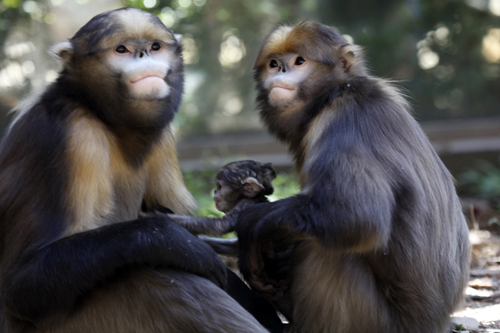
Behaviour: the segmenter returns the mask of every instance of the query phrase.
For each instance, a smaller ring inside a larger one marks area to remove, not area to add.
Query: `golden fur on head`
[[[96,16],[78,31],[69,42],[65,42],[57,44],[52,48],[52,52],[58,57],[64,59],[69,52],[73,52],[84,55],[116,47],[127,40],[154,40],[160,43],[167,44],[174,44],[179,43],[175,35],[165,27],[158,17],[150,13],[134,8],[123,8],[123,9],[106,12]]]
[[[155,15],[133,8],[129,8],[119,11],[112,11],[110,19],[121,28],[119,31],[108,38],[103,40],[100,44],[105,48],[110,48],[116,46],[116,43],[123,41],[124,37],[131,39],[141,39],[156,40],[168,44],[174,44],[176,40],[172,32],[166,29],[159,19]]]
[[[365,71],[362,48],[356,45],[349,44],[347,40],[336,30],[321,24],[310,22],[302,22],[295,26],[290,26],[284,25],[277,28],[272,32],[266,38],[253,68],[256,70],[265,66],[269,59],[277,56],[294,53],[299,54],[307,59],[333,67],[342,61],[347,61],[350,65],[350,71]]]

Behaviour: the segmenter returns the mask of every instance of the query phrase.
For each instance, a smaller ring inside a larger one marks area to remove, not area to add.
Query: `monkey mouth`
[[[216,209],[220,211],[225,213],[226,211],[225,206],[223,200],[219,200],[221,201],[215,201],[215,203]]]
[[[269,93],[269,99],[271,103],[271,105],[282,105],[282,103],[292,101],[295,97],[296,93],[296,89],[288,86],[280,85],[273,85],[275,86],[271,86],[271,89]]]
[[[169,86],[165,81],[160,75],[152,74],[146,74],[148,75],[137,76],[131,79],[129,82],[132,95],[136,98],[143,99],[152,99],[152,100],[165,98],[169,94],[170,90]]]
[[[295,89],[295,88],[279,85],[275,85],[271,87],[271,91],[275,89],[282,89],[292,91],[296,90]]]
[[[144,80],[151,80],[151,79],[155,80],[159,79],[163,81],[163,78],[158,75],[146,75],[148,76],[141,77],[137,79],[130,81],[131,84],[134,84],[140,82]]]
[[[271,88],[271,94],[277,95],[280,96],[285,96],[292,95],[295,90],[295,89],[278,86]]]

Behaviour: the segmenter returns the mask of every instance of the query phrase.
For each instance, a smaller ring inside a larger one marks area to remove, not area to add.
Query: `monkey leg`
[[[301,333],[325,332],[334,333],[347,333],[370,332],[378,333],[397,332],[408,332],[400,326],[399,321],[387,301],[377,288],[376,282],[364,263],[358,256],[334,251],[325,247],[318,240],[302,242],[297,249],[297,260],[294,267],[292,294],[294,305],[293,314],[295,323]]]
[[[100,332],[104,333],[133,332],[149,333],[158,332],[166,333],[185,332],[267,332],[260,324],[233,299],[222,290],[206,279],[185,272],[146,268],[126,273],[114,282],[108,283],[97,289],[74,310],[70,315],[52,319],[38,325],[37,333]]]

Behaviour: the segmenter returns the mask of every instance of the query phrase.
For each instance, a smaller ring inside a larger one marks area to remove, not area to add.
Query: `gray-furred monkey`
[[[190,214],[196,204],[185,186],[179,169],[173,137],[169,125],[178,109],[183,89],[183,66],[179,41],[154,15],[132,8],[127,8],[103,13],[93,18],[68,41],[57,46],[53,51],[62,59],[63,68],[56,82],[47,87],[41,95],[23,105],[16,119],[3,140],[0,151],[0,330],[5,333],[30,332],[44,333],[73,332],[266,332],[264,328],[232,298],[220,288],[226,285],[226,269],[212,248],[162,215],[136,219],[142,202],[150,210],[167,207],[177,214]]]
[[[287,314],[298,332],[358,333],[363,332],[443,332],[447,330],[450,314],[461,300],[468,277],[469,249],[468,230],[452,178],[416,121],[411,117],[407,103],[399,91],[387,81],[368,74],[360,48],[350,44],[335,30],[320,24],[304,22],[296,26],[280,26],[265,39],[254,67],[261,118],[270,132],[288,145],[300,177],[301,191],[298,195],[278,201],[250,206],[240,213],[236,225],[240,246],[240,270],[253,288],[274,301],[274,288],[262,287],[261,271],[272,277],[271,268],[255,258],[263,255],[259,245],[278,240],[295,244],[292,256],[292,267],[287,276],[289,291],[285,296],[292,300],[293,312]]]

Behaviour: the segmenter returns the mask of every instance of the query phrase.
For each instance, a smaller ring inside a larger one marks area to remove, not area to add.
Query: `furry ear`
[[[352,65],[355,57],[353,52],[351,51],[350,51],[346,53],[342,56],[341,63],[344,68],[345,72],[349,72]]]
[[[73,54],[74,53],[72,44],[68,41],[65,42],[57,43],[50,48],[49,51],[53,56],[62,61],[65,66],[70,60]]]
[[[177,42],[180,42],[182,38],[182,34],[174,34],[174,38],[175,38]]]
[[[343,44],[339,49],[339,53],[340,61],[339,61],[345,73],[360,74],[366,72],[365,67],[363,59],[363,49],[357,45],[347,44]]]
[[[264,189],[264,187],[256,178],[252,177],[249,177],[242,181],[243,185],[243,194],[247,197],[252,198],[254,197]]]

